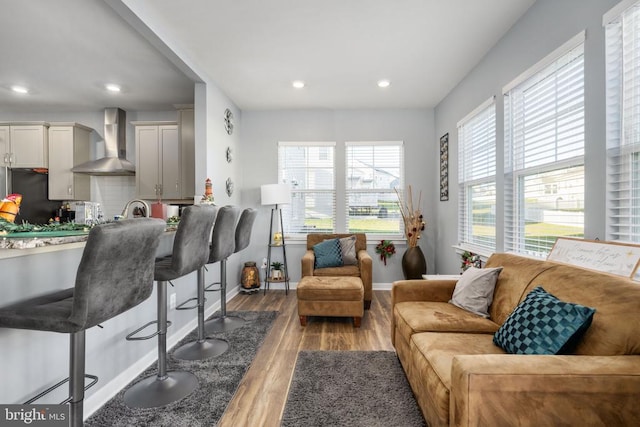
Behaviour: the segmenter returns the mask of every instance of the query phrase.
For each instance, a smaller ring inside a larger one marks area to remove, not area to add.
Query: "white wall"
[[[428,266],[434,266],[434,220],[435,208],[432,201],[438,197],[437,183],[429,168],[429,159],[436,156],[436,143],[434,138],[433,111],[429,109],[408,109],[404,110],[328,110],[244,111],[242,116],[241,145],[243,168],[242,205],[259,208],[259,215],[254,228],[251,245],[242,255],[243,260],[260,262],[267,254],[270,206],[260,206],[260,185],[277,182],[277,142],[282,141],[333,141],[337,142],[336,155],[336,181],[344,178],[344,141],[386,140],[391,141],[403,140],[405,147],[405,181],[416,190],[423,190],[423,209],[428,225],[420,244],[427,258]],[[405,246],[397,243],[397,254],[388,261],[386,268],[378,258],[374,259],[373,283],[390,283],[403,277],[400,262]],[[288,267],[292,282],[297,282],[300,277],[300,260],[304,251],[303,245],[289,241],[287,248]],[[370,255],[375,256],[375,243],[368,247]],[[338,203],[344,203],[343,198],[338,195]]]
[[[460,259],[451,246],[458,243],[457,204],[458,145],[456,123],[489,97],[496,94],[497,170],[501,172],[503,165],[504,108],[501,88],[581,31],[586,29],[585,56],[585,232],[585,238],[605,238],[605,85],[604,30],[602,26],[602,15],[616,4],[617,0],[538,0],[482,60],[435,109],[435,128],[437,137],[449,132],[450,138],[449,166],[450,200],[437,204],[436,269],[439,274],[459,273]],[[498,208],[497,217],[497,229],[498,251],[503,250],[503,212]],[[498,171],[497,182],[499,208],[503,205],[503,179]],[[435,177],[437,159],[432,159]]]

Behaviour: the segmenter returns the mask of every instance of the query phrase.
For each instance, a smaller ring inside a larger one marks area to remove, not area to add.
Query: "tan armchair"
[[[364,308],[369,310],[372,297],[372,259],[366,250],[366,235],[363,233],[339,234],[328,234],[312,233],[307,235],[307,250],[301,261],[301,276],[316,276],[333,277],[342,276],[359,277],[362,281],[364,289]],[[314,269],[314,258],[313,246],[327,239],[348,237],[356,235],[356,242],[355,246],[358,263],[357,265],[348,265],[337,267]]]

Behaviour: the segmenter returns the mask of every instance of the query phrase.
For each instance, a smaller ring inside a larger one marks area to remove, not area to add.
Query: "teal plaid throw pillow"
[[[339,239],[328,239],[313,246],[313,248],[315,259],[315,264],[314,268],[320,268],[337,267],[343,265],[342,254]]]
[[[494,344],[500,347],[510,354],[566,354],[574,348],[578,341],[591,324],[595,309],[562,301],[547,292],[541,287],[535,287],[514,310],[495,334],[493,340]]]

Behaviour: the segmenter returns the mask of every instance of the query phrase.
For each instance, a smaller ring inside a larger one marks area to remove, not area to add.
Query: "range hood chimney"
[[[107,108],[105,111],[105,127],[104,132],[105,152],[105,156],[102,158],[83,163],[71,169],[72,172],[94,175],[135,175],[135,167],[131,162],[126,159],[126,112],[118,108]]]

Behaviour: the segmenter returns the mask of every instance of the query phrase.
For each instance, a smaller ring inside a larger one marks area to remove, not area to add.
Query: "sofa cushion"
[[[603,273],[597,273],[584,268],[558,264],[550,262],[543,263],[554,266],[537,277],[531,289],[539,285],[559,299],[597,309],[591,325],[580,341],[574,353],[582,355],[640,355],[640,336],[637,325],[640,325],[640,284],[627,278]]]
[[[499,267],[478,269],[472,266],[466,270],[456,284],[452,298],[449,302],[456,306],[478,315],[485,317],[489,317],[488,310],[493,300],[494,289],[499,275],[503,268]]]
[[[573,349],[591,323],[596,309],[562,301],[547,292],[541,287],[535,287],[507,319],[494,336],[493,342],[510,354],[566,354]]]
[[[423,332],[461,332],[493,334],[500,326],[488,319],[480,317],[446,302],[410,301],[395,304],[394,312],[396,327],[408,342],[413,334]]]
[[[356,236],[354,235],[348,237],[340,238],[339,241],[341,249],[342,260],[344,265],[355,265],[358,263],[355,246],[356,244]]]
[[[451,384],[451,369],[454,357],[460,355],[504,354],[504,351],[492,343],[492,335],[486,334],[475,334],[457,333],[427,332],[413,335],[410,343],[411,356],[415,377],[420,379],[412,383],[419,388],[419,399],[428,399],[428,420],[439,420],[433,425],[449,425],[450,398]]]
[[[490,318],[499,325],[503,324],[506,319],[514,309],[524,298],[530,289],[528,287],[540,274],[553,267],[551,263],[507,253],[495,253],[487,261],[485,268],[498,267],[503,267],[495,287],[492,303],[489,310]]]
[[[339,239],[336,238],[323,241],[313,246],[315,261],[315,268],[339,267],[343,265]]]
[[[301,279],[296,288],[296,292],[298,300],[326,301],[363,301],[363,284],[360,278],[348,277],[326,277],[306,276]]]

